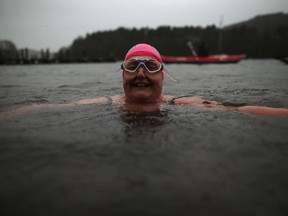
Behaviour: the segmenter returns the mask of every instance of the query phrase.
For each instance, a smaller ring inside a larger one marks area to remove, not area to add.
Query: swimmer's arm
[[[100,98],[85,99],[77,101],[71,103],[65,104],[64,105],[68,106],[83,105],[98,104],[104,104],[109,102],[109,98],[107,97],[98,97]]]
[[[288,116],[288,109],[286,108],[276,108],[272,107],[256,106],[247,106],[245,105],[236,107],[234,106],[226,106],[220,103],[214,102],[212,101],[211,103],[209,102],[205,105],[206,107],[215,108],[231,111],[239,111],[245,113],[256,115],[269,116]]]
[[[288,109],[286,108],[274,108],[270,107],[252,106],[242,106],[237,108],[238,111],[253,114],[258,115],[275,116],[288,116]]]
[[[66,104],[64,104],[64,106],[68,106],[83,105],[100,104],[112,104],[116,103],[116,104],[122,101],[123,101],[124,97],[120,95],[114,95],[116,96],[108,97],[102,97],[89,99],[85,99],[70,103]]]
[[[184,98],[180,98],[175,101],[176,104],[190,105],[194,105],[203,107],[221,109],[219,110],[238,111],[255,115],[276,116],[288,116],[288,108],[278,108],[259,106],[242,106],[236,107],[230,106],[226,106],[218,102],[214,101],[208,101],[203,99],[199,97],[182,97]]]
[[[12,119],[31,113],[35,111],[46,109],[55,109],[60,108],[71,107],[79,105],[101,104],[104,104],[109,102],[109,98],[105,97],[98,97],[100,98],[86,99],[77,101],[69,103],[63,104],[35,104],[18,108],[4,112],[0,113],[0,121]],[[111,100],[114,100],[114,96],[113,99]]]

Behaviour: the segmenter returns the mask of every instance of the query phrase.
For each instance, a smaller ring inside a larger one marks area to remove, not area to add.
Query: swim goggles
[[[163,65],[157,61],[153,59],[143,60],[134,59],[130,59],[128,60],[123,62],[121,66],[122,69],[128,72],[133,73],[137,71],[140,66],[142,66],[150,73],[154,73],[158,72],[163,69]]]

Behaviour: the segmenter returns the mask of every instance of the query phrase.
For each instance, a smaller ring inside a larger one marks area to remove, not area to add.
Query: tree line
[[[242,26],[225,29],[220,29],[213,25],[204,28],[200,27],[178,27],[162,26],[156,29],[145,28],[135,29],[119,28],[113,31],[105,31],[87,34],[85,38],[82,37],[76,38],[69,48],[61,49],[58,53],[58,58],[60,62],[88,62],[117,61],[123,59],[127,50],[136,44],[141,42],[150,44],[156,47],[162,55],[183,56],[187,56],[192,55],[191,50],[187,45],[190,41],[197,52],[198,45],[204,42],[208,47],[211,54],[245,54],[251,58],[270,58],[288,56],[288,26],[279,26],[272,30],[267,29],[263,30],[259,30],[255,27]]]
[[[183,56],[191,56],[192,54],[187,44],[192,42],[196,52],[199,44],[204,42],[208,46],[210,55],[217,54],[245,54],[250,58],[271,58],[288,56],[288,26],[281,25],[268,29],[260,29],[254,26],[244,25],[239,25],[232,28],[218,28],[214,25],[203,27],[196,27],[190,26],[180,27],[162,26],[155,29],[149,28],[131,29],[122,27],[115,30],[107,31],[101,31],[89,34],[84,37],[76,38],[70,46],[66,48],[62,48],[56,53],[52,55],[47,51],[41,54],[38,61],[49,62],[103,62],[122,61],[129,48],[138,43],[148,43],[156,47],[162,55]],[[6,50],[6,54],[9,53],[9,59],[14,58],[15,61],[21,57],[23,61],[23,51],[16,50],[14,54]],[[5,63],[5,50],[0,48],[0,63]]]

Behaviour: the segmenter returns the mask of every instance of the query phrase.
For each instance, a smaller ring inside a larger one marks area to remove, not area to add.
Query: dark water
[[[206,215],[287,215],[288,173],[288,117],[257,116],[235,112],[223,111],[186,106],[165,105],[160,113],[144,114],[127,113],[109,105],[88,105],[76,107],[42,110],[8,121],[0,122],[0,215],[79,215],[84,216],[101,215]],[[288,107],[288,67],[280,62],[272,60],[247,60],[238,64],[224,65],[167,65],[167,69],[178,79],[180,83],[173,83],[166,78],[164,93],[176,95],[191,94],[222,102],[280,107]],[[2,111],[37,103],[63,103],[106,95],[122,94],[121,75],[115,74],[120,64],[77,64],[65,65],[0,66],[0,110]]]

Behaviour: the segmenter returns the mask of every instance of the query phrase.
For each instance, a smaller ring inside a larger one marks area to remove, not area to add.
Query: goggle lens
[[[163,69],[163,65],[157,61],[152,59],[147,60],[143,60],[131,59],[124,62],[123,61],[122,67],[125,71],[132,72],[132,73],[137,71],[138,68],[142,65],[148,72],[153,73],[157,72]]]

